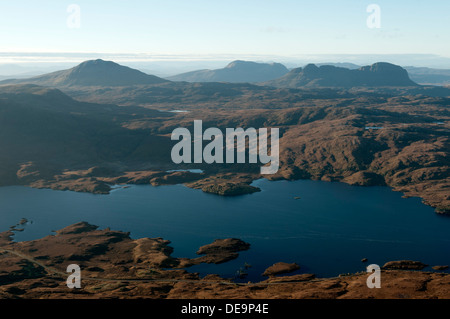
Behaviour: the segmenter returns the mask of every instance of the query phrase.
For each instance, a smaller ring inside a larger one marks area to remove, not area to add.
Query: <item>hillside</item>
[[[57,89],[50,89],[29,85],[0,87],[0,147],[2,151],[0,155],[0,185],[6,185],[26,183],[31,180],[48,177],[64,169],[81,166],[92,166],[106,162],[111,163],[135,160],[136,156],[146,156],[146,160],[150,163],[161,160],[159,151],[166,153],[167,138],[153,136],[142,130],[130,130],[122,127],[120,121],[134,118],[131,114],[119,107],[112,105],[102,105],[79,102],[69,97]],[[156,112],[143,109],[140,116],[148,116]],[[144,153],[154,147],[157,151]],[[29,167],[25,173],[24,167]],[[132,107],[131,112],[137,111]]]

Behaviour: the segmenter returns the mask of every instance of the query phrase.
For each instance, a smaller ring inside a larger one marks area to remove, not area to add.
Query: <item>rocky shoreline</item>
[[[185,172],[143,171],[127,172],[124,174],[116,177],[92,176],[84,176],[82,170],[73,175],[59,175],[52,179],[47,180],[42,179],[25,184],[25,186],[41,189],[45,188],[56,190],[82,192],[107,195],[116,186],[132,184],[141,185],[146,184],[154,186],[182,184],[188,187],[201,190],[204,192],[221,196],[239,196],[262,191],[257,187],[249,185],[255,180],[266,177],[258,174],[246,173],[221,173],[213,175]],[[347,178],[329,178],[323,177],[318,180],[325,181],[338,181],[354,186],[390,186],[393,191],[398,191],[403,193],[405,197],[421,197],[424,204],[433,207],[438,214],[450,216],[450,210],[448,206],[440,204],[435,198],[434,194],[429,193],[430,189],[426,187],[428,193],[422,193],[412,186],[393,187],[380,182],[380,178],[365,172],[359,172]],[[300,179],[303,176],[285,174],[282,171],[279,175],[267,177],[270,180],[288,180],[292,181]],[[13,185],[24,185],[18,183]]]
[[[383,289],[369,289],[366,285],[367,273],[348,274],[333,278],[317,278],[312,274],[288,274],[299,269],[298,264],[277,263],[266,269],[264,276],[268,276],[268,280],[252,283],[237,283],[230,279],[211,274],[201,278],[198,273],[190,273],[185,268],[201,263],[221,263],[236,258],[239,252],[250,248],[250,244],[235,238],[219,239],[210,244],[199,248],[197,258],[175,258],[171,256],[173,249],[169,246],[170,241],[159,238],[142,238],[134,240],[130,238],[129,233],[107,229],[102,230],[85,222],[81,222],[64,228],[49,236],[36,240],[24,242],[12,242],[12,231],[0,233],[0,299],[21,298],[31,299],[40,298],[91,298],[95,299],[108,298],[207,298],[212,299],[235,298],[243,299],[248,298],[272,299],[277,298],[308,298],[320,299],[353,298],[363,299],[370,298],[450,298],[450,274],[444,273],[445,265],[434,272],[417,271],[425,265],[414,261],[398,261],[388,263],[382,267]],[[68,289],[65,280],[68,276],[65,268],[70,264],[78,264],[82,270],[82,289]]]

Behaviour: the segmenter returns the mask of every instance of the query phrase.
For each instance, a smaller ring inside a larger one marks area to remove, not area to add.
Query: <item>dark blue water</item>
[[[218,273],[227,277],[233,277],[236,271],[246,262],[251,264],[246,280],[259,280],[264,269],[278,261],[295,262],[301,266],[300,272],[314,273],[320,276],[334,276],[342,273],[364,271],[366,266],[360,260],[367,257],[370,263],[382,264],[391,260],[409,259],[421,261],[430,265],[450,264],[450,218],[438,215],[430,207],[423,205],[418,198],[402,198],[402,193],[392,192],[388,187],[353,187],[345,184],[303,180],[293,182],[260,180],[253,183],[261,188],[263,192],[232,198],[222,197],[187,188],[181,185],[156,187],[148,186],[133,186],[113,191],[110,195],[97,195],[81,193],[31,189],[26,187],[0,187],[0,230],[6,230],[24,217],[34,222],[25,226],[25,231],[16,233],[15,240],[20,241],[40,238],[56,230],[80,221],[87,221],[102,227],[131,232],[132,238],[149,237],[161,237],[171,240],[175,257],[195,257],[197,248],[219,238],[235,237],[251,243],[251,250],[241,253],[239,259],[220,265],[199,265],[189,269],[202,273]]]

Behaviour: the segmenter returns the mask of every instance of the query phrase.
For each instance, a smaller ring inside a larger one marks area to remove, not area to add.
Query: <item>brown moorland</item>
[[[240,299],[247,298],[270,299],[351,299],[359,298],[396,299],[415,299],[442,298],[446,299],[450,297],[450,275],[442,272],[432,272],[393,270],[382,270],[382,287],[378,289],[369,289],[366,284],[368,273],[347,274],[334,278],[317,278],[311,274],[298,274],[279,277],[274,274],[265,281],[250,283],[236,283],[231,280],[211,274],[201,278],[198,273],[192,273],[178,267],[186,267],[187,259],[178,259],[170,256],[173,250],[169,245],[170,242],[161,238],[143,238],[135,240],[131,239],[128,233],[106,229],[100,230],[95,226],[82,222],[57,231],[55,235],[48,236],[41,239],[25,242],[12,242],[7,232],[0,235],[0,299],[24,298],[28,299],[37,298],[84,298],[88,299],[115,298],[149,298]],[[237,239],[226,239],[200,248],[199,252],[214,255],[232,253],[249,247],[245,243]],[[69,264],[80,264],[82,285],[82,289],[70,289],[65,285],[69,274],[65,271]]]

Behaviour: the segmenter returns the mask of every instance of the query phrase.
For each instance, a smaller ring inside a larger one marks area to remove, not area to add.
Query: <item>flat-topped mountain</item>
[[[0,83],[5,84],[13,84],[26,83],[39,85],[56,87],[75,86],[125,86],[162,83],[168,81],[158,77],[144,73],[138,70],[123,66],[111,61],[106,61],[99,59],[86,61],[73,68],[66,70],[58,71],[26,79],[6,80]]]
[[[317,66],[314,64],[309,64],[302,68],[298,68],[294,69],[287,74],[278,79],[263,83],[270,86],[294,88],[301,87],[307,87],[311,88],[318,87],[342,87],[346,88],[355,87],[388,87],[392,86],[396,87],[417,86],[417,84],[410,79],[407,71],[401,67],[393,64],[383,62],[379,62],[369,66],[365,66],[357,69],[351,69],[327,65]]]
[[[287,68],[282,64],[278,63],[261,63],[237,60],[230,63],[225,68],[213,70],[201,70],[189,72],[173,76],[168,78],[169,80],[174,81],[201,82],[227,82],[234,83],[257,82],[262,82],[272,80],[281,77],[289,72]]]

